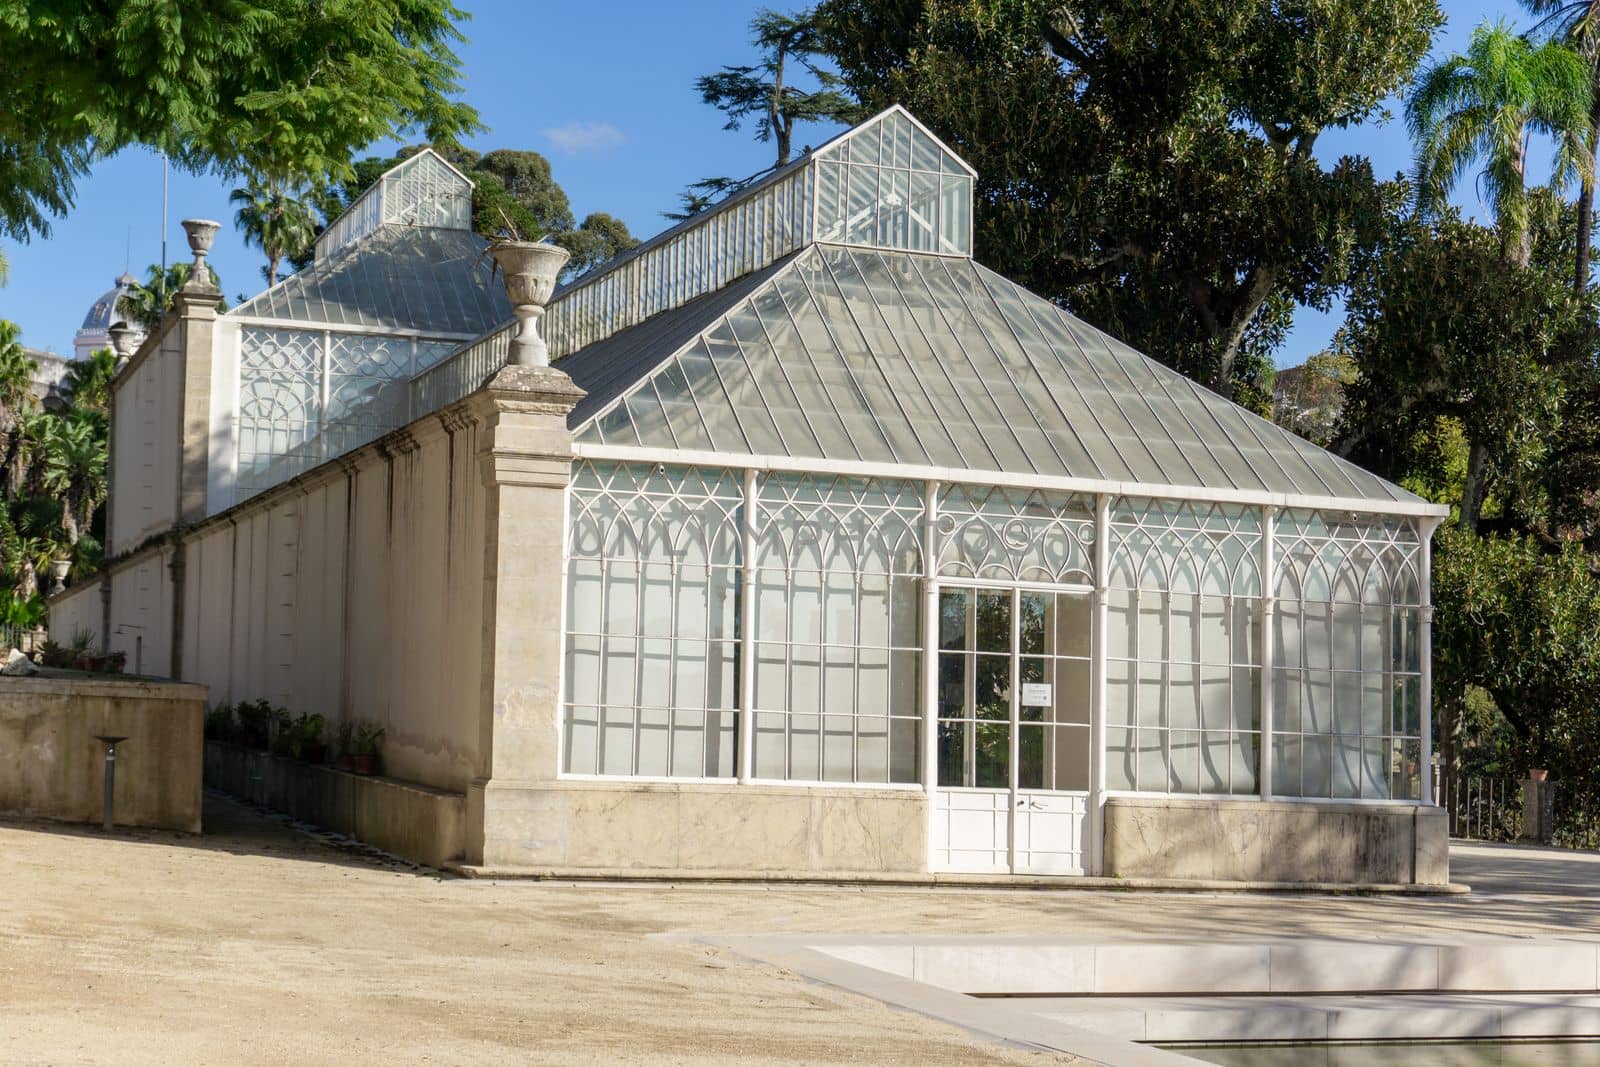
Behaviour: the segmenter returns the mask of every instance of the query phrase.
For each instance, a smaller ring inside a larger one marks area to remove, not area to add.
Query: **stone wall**
[[[922,791],[743,784],[560,780],[498,790],[502,819],[501,831],[485,843],[484,866],[548,871],[713,872],[759,876],[763,873],[845,875],[853,873],[917,873],[927,870],[926,796]]]
[[[127,736],[118,749],[115,789],[116,824],[196,832],[201,831],[202,731],[206,694],[202,686],[159,682],[50,675],[33,677],[0,677],[0,814],[100,823],[103,816],[104,748],[95,735]]]
[[[1142,797],[1111,797],[1105,806],[1105,873],[1110,877],[1212,880],[1246,882],[1448,885],[1448,823],[1442,809],[1410,805]]]
[[[465,796],[459,793],[436,790],[383,777],[360,776],[322,766],[316,766],[212,740],[205,745],[205,779],[208,785],[315,825],[339,832],[408,859],[436,867],[461,859],[465,837]]]

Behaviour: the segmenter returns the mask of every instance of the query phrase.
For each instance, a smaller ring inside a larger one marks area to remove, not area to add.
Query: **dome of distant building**
[[[74,340],[74,356],[78,359],[87,358],[90,353],[98,349],[110,347],[109,328],[119,321],[127,321],[127,316],[122,307],[124,300],[131,295],[138,283],[131,274],[125,272],[115,280],[114,287],[103,294],[91,305]],[[142,341],[144,335],[134,322],[128,323],[135,328],[137,338]]]

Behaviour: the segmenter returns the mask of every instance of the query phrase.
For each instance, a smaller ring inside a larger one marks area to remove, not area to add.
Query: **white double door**
[[[1091,681],[1091,598],[1086,591],[945,585],[940,591],[936,690],[937,770],[932,829],[932,864],[936,870],[985,873],[1084,874],[1090,853]]]

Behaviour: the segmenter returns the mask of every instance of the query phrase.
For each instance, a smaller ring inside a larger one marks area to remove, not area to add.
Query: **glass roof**
[[[573,413],[572,425],[582,443],[1090,479],[1161,488],[1183,487],[1414,504],[1420,499],[1212,393],[968,259],[815,244],[734,287],[660,316],[560,362],[589,396]],[[642,329],[671,344],[629,340]]]
[[[388,224],[369,237],[293,275],[228,312],[229,317],[312,323],[366,329],[406,329],[434,335],[476,336],[507,321],[513,314],[502,283],[492,276],[492,262],[483,252],[488,242],[467,230]]]

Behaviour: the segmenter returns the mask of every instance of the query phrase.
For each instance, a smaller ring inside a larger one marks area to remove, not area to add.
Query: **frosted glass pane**
[[[1127,659],[1135,657],[1134,636],[1137,632],[1136,615],[1136,593],[1127,590],[1113,589],[1108,592],[1107,629],[1107,655],[1113,659]]]
[[[1168,703],[1169,722],[1172,728],[1193,730],[1200,728],[1199,671],[1194,665],[1175,664],[1170,667],[1170,677]]]
[[[1386,739],[1365,739],[1362,745],[1362,774],[1361,795],[1366,798],[1379,799],[1389,799],[1390,784],[1388,775],[1390,742]]]
[[[633,706],[636,700],[635,687],[635,668],[638,657],[637,642],[629,639],[607,638],[605,642],[601,699],[603,703],[615,706]]]
[[[786,716],[776,713],[757,713],[754,746],[755,777],[780,780],[785,777],[786,743],[785,726]]]
[[[774,710],[787,710],[788,703],[787,648],[782,645],[763,642],[757,644],[755,675],[755,702],[759,708]]]
[[[1300,735],[1286,736],[1274,736],[1273,741],[1273,789],[1276,794],[1287,796],[1305,796],[1303,785],[1303,748]]]
[[[703,776],[707,744],[706,715],[704,711],[677,710],[672,713],[671,775],[682,777],[696,777]]]
[[[1170,766],[1172,791],[1180,793],[1196,793],[1200,791],[1199,767],[1200,741],[1201,735],[1197,732],[1173,730],[1170,735]],[[1152,784],[1146,783],[1143,787],[1150,788]]]
[[[565,768],[568,773],[581,774],[592,774],[596,772],[596,753],[598,734],[598,711],[594,707],[582,708],[569,708],[566,713],[565,732],[566,751],[565,756]]]
[[[1302,739],[1302,771],[1303,795],[1314,797],[1327,797],[1331,795],[1332,770],[1332,741],[1330,737],[1305,735]]]
[[[1361,608],[1355,605],[1337,604],[1332,607],[1333,659],[1332,666],[1338,669],[1360,670],[1361,658],[1363,633]]]
[[[1137,691],[1132,682],[1133,665],[1126,662],[1111,661],[1107,665],[1107,716],[1109,724],[1131,726],[1136,724]]]
[[[599,761],[599,773],[609,775],[633,775],[633,742],[635,713],[632,709],[618,708],[604,708],[601,713],[601,757]]]
[[[822,651],[820,647],[795,645],[790,648],[790,683],[788,708],[793,713],[815,713],[821,711],[822,695]]]
[[[1237,733],[1231,735],[1230,764],[1230,791],[1236,795],[1252,794],[1258,792],[1257,766],[1259,735],[1252,733]]]
[[[1337,737],[1333,737],[1332,762],[1333,769],[1332,786],[1332,796],[1343,798],[1359,797],[1363,771],[1362,762],[1363,754],[1362,741],[1358,738]]]
[[[674,643],[672,707],[701,709],[706,706],[707,645],[703,641],[681,640]]]
[[[1195,662],[1201,658],[1197,641],[1197,625],[1200,615],[1198,598],[1188,595],[1174,594],[1169,597],[1170,607],[1170,635],[1169,656],[1175,662]],[[1205,647],[1209,648],[1212,635],[1207,634],[1208,642]]]
[[[796,642],[819,643],[823,640],[822,613],[822,578],[820,573],[800,571],[793,574],[789,601],[790,613],[790,640]]]
[[[575,636],[568,639],[566,667],[567,687],[567,701],[576,704],[598,704],[600,696],[601,638]]]
[[[1279,670],[1273,672],[1273,718],[1275,731],[1298,733],[1302,730],[1301,708],[1302,684],[1302,672]]]
[[[896,577],[891,581],[892,599],[892,645],[898,648],[920,648],[922,644],[921,635],[921,606],[920,583],[918,579],[907,577]]]
[[[1236,667],[1231,670],[1232,680],[1232,728],[1236,730],[1258,730],[1260,726],[1260,671],[1254,668]]]
[[[602,622],[602,564],[597,560],[573,559],[568,564],[568,601],[569,629],[574,632],[596,634],[601,632]]]
[[[1199,791],[1206,794],[1225,794],[1229,792],[1229,778],[1232,755],[1232,742],[1229,734],[1208,732],[1203,735],[1200,764]]]
[[[1170,788],[1167,763],[1163,745],[1164,731],[1149,729],[1137,730],[1138,758],[1138,788],[1143,791],[1156,792],[1167,792]]]
[[[1231,703],[1228,667],[1206,665],[1201,668],[1201,687],[1200,692],[1202,725],[1209,730],[1226,730],[1231,722]]]
[[[1334,732],[1343,735],[1359,735],[1361,731],[1362,713],[1362,675],[1356,672],[1336,671],[1333,675],[1335,722]]]
[[[790,766],[789,778],[799,780],[819,780],[821,773],[821,732],[822,716],[814,714],[803,714],[790,716],[789,755]]]
[[[1113,790],[1133,790],[1135,786],[1136,752],[1134,730],[1110,726],[1106,731],[1107,754],[1106,769],[1106,788]]]
[[[825,715],[824,719],[822,779],[828,781],[851,781],[854,776],[853,756],[854,750],[854,718],[849,716]]]
[[[1332,641],[1329,603],[1309,602],[1303,603],[1303,615],[1305,663],[1308,668],[1327,668],[1332,666],[1330,659]]]
[[[641,709],[638,714],[637,753],[637,774],[644,776],[667,776],[670,768],[669,756],[670,736],[670,712],[664,709]]]
[[[867,782],[884,782],[889,780],[889,719],[885,716],[864,716],[856,721],[857,734],[856,747],[856,780]]]
[[[1138,675],[1138,724],[1145,727],[1160,727],[1165,725],[1163,693],[1164,687],[1163,668],[1160,662],[1141,661],[1137,666]]]
[[[638,642],[639,663],[638,668],[639,691],[638,704],[644,707],[664,708],[671,706],[671,695],[672,641],[665,639],[643,639]]]
[[[885,650],[862,648],[857,651],[858,662],[854,676],[857,689],[857,701],[855,705],[859,714],[884,715],[890,712],[890,686],[889,653]],[[830,705],[829,711],[838,711],[838,707]]]
[[[823,649],[824,664],[822,710],[833,715],[852,715],[855,711],[855,649],[850,647],[830,646]]]
[[[1274,665],[1297,668],[1303,665],[1302,642],[1298,601],[1280,601],[1274,619],[1273,652]]]
[[[1334,727],[1332,677],[1328,671],[1308,671],[1304,673],[1305,685],[1303,692],[1302,731],[1308,734],[1330,734]]]
[[[898,783],[918,781],[918,741],[920,734],[920,722],[896,719],[891,721],[890,745],[891,749],[891,780]]]

